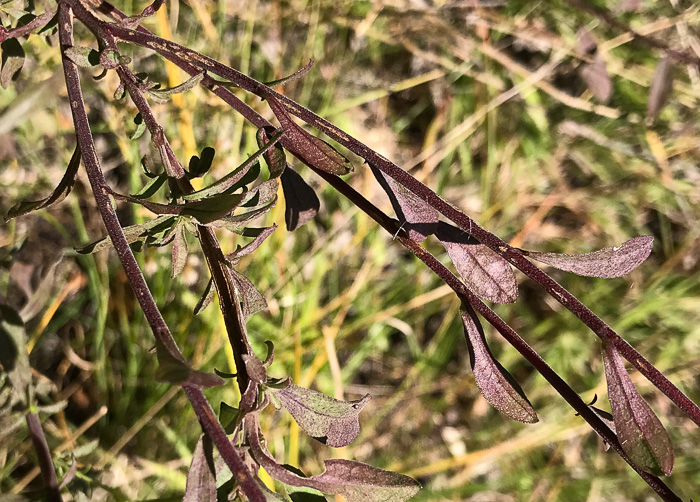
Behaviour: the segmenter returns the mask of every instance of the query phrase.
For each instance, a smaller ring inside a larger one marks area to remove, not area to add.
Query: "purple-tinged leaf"
[[[72,62],[81,67],[87,68],[98,65],[100,62],[100,56],[99,52],[89,47],[74,46],[66,48],[63,53]]]
[[[188,246],[185,231],[185,225],[183,221],[178,221],[173,230],[174,233],[172,243],[172,277],[175,278],[181,274],[187,261],[188,251]]]
[[[475,240],[460,229],[440,221],[436,235],[446,249],[459,274],[468,288],[481,298],[498,303],[511,303],[517,300],[518,290],[515,275],[509,263],[489,248]]]
[[[232,277],[241,301],[242,311],[244,319],[248,319],[250,316],[267,308],[267,303],[265,298],[250,280],[243,274],[231,268]]]
[[[371,396],[367,394],[360,401],[346,402],[335,399],[313,390],[307,389],[291,384],[286,387],[274,391],[275,396],[305,432],[316,439],[332,447],[344,447],[356,439],[360,432],[359,413],[370,400]]]
[[[8,378],[15,394],[25,406],[33,405],[33,392],[31,371],[27,349],[27,341],[25,325],[21,317],[15,310],[8,306],[0,304],[0,364]]]
[[[417,481],[405,475],[380,469],[358,462],[340,459],[324,460],[325,473],[310,477],[304,477],[292,472],[276,462],[263,448],[259,439],[257,421],[251,426],[246,424],[246,429],[251,446],[250,451],[253,458],[275,479],[287,485],[295,487],[308,487],[327,494],[338,494],[344,497],[347,502],[403,502],[410,499],[420,490],[421,486]]]
[[[211,277],[208,282],[202,295],[195,306],[193,314],[197,315],[203,311],[212,301],[215,290],[213,284],[213,280]]]
[[[476,314],[470,306],[466,306],[466,310],[461,311],[461,316],[469,350],[472,368],[476,383],[485,399],[499,411],[514,420],[525,423],[534,423],[538,421],[537,415],[514,378],[494,359],[486,342],[482,327]]]
[[[162,104],[168,101],[172,95],[185,92],[193,88],[200,83],[204,76],[204,71],[198,74],[193,76],[181,84],[172,88],[158,89],[153,88],[146,91],[146,94],[150,97],[157,103]]]
[[[258,358],[253,355],[243,354],[242,357],[247,373],[251,380],[258,384],[264,384],[267,380],[267,375],[265,367],[262,362]]]
[[[561,270],[574,273],[578,275],[590,277],[609,278],[620,277],[629,273],[645,261],[651,252],[653,241],[653,236],[639,236],[627,241],[618,247],[609,247],[593,252],[573,255],[569,254],[530,252],[525,252],[527,256]]]
[[[180,385],[187,384],[196,385],[203,388],[207,388],[219,386],[224,384],[224,380],[216,375],[192,369],[183,358],[181,354],[173,352],[156,339],[156,353],[158,361],[158,367],[156,373],[156,380]]]
[[[645,471],[659,476],[671,474],[673,468],[674,458],[672,443],[666,431],[658,418],[637,391],[626,370],[623,361],[616,348],[611,344],[605,344],[603,354],[608,391],[616,433],[623,449],[635,465]]]
[[[278,120],[288,140],[287,149],[307,164],[323,171],[336,175],[343,175],[353,171],[352,165],[349,160],[339,153],[326,142],[315,137],[294,122],[285,108],[279,101],[270,94],[265,97]]]
[[[290,167],[287,167],[281,174],[282,185],[285,201],[285,222],[288,231],[293,231],[305,224],[315,217],[320,207],[320,202],[315,192],[303,179],[299,174]]]
[[[245,229],[242,226],[260,217],[269,211],[276,203],[277,199],[276,197],[266,205],[240,214],[227,216],[221,218],[208,223],[205,225],[217,228],[226,228],[235,233],[241,234],[245,233]]]
[[[279,187],[279,183],[277,179],[270,179],[252,188],[246,193],[242,203],[241,202],[241,207],[262,207],[266,206],[271,202],[276,199]]]
[[[272,126],[267,126],[259,128],[256,135],[257,143],[260,148],[267,148],[263,156],[268,166],[270,173],[270,179],[277,178],[282,174],[287,164],[285,152],[281,145],[272,143],[278,134],[283,134],[283,131],[277,132]],[[271,143],[275,146],[270,149]]]
[[[17,79],[25,62],[25,53],[19,41],[15,38],[10,38],[0,44],[2,54],[0,74],[0,85],[3,89],[7,89],[11,80]]]
[[[605,424],[614,434],[616,430],[612,414],[606,411],[596,407],[592,405],[597,401],[598,397],[596,393],[593,399],[588,405],[588,406]],[[603,436],[600,436],[603,441],[605,445],[605,451],[609,451],[610,445]],[[576,412],[575,416],[580,416],[580,414]]]
[[[292,74],[277,80],[266,82],[265,81],[265,85],[272,87],[276,87],[281,86],[286,84],[300,79],[312,68],[314,64],[314,60],[310,59],[308,63],[303,67],[298,70]]]
[[[61,201],[66,198],[72,189],[76,179],[81,157],[81,152],[79,146],[76,146],[65,173],[58,185],[49,196],[38,201],[23,201],[15,205],[8,211],[7,220],[23,215],[36,210],[44,208]]]
[[[607,71],[605,61],[601,55],[597,54],[592,63],[587,63],[582,66],[581,72],[581,76],[592,94],[602,103],[607,103],[611,97],[612,91],[612,81]]]
[[[579,55],[586,56],[594,55],[597,50],[597,45],[595,41],[588,30],[584,28],[580,28],[577,33],[577,51]]]
[[[64,476],[58,488],[61,490],[67,486],[74,478],[77,472],[78,465],[74,455],[72,458],[71,464],[68,470]]]
[[[259,234],[254,239],[254,240],[232,253],[226,255],[226,259],[235,264],[239,261],[241,257],[248,255],[255,251],[263,242],[266,238],[272,234],[277,227],[275,223],[272,226],[263,228]]]
[[[657,117],[661,110],[666,104],[671,94],[673,85],[675,67],[672,57],[667,54],[661,58],[656,67],[650,86],[647,116],[647,120],[653,120]]]
[[[439,215],[438,211],[390,177],[385,175],[381,171],[370,164],[370,167],[375,177],[389,197],[393,208],[404,227],[408,232],[409,238],[417,242],[422,242],[430,235],[436,232],[438,228],[439,219]]]
[[[189,470],[188,470],[186,486],[183,502],[212,502],[217,500],[217,495],[216,478],[213,457],[213,447],[211,441],[202,433],[196,445]]]

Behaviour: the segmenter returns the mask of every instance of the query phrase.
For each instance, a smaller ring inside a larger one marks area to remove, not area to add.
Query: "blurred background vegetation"
[[[673,94],[655,122],[645,123],[650,83],[662,53],[563,1],[433,0],[323,1],[189,0],[169,2],[145,26],[266,82],[291,73],[312,58],[317,62],[304,79],[285,86],[282,91],[390,158],[496,234],[517,246],[540,251],[586,252],[648,233],[656,238],[650,259],[626,278],[606,280],[551,273],[612,326],[696,402],[700,402],[700,75],[696,66],[676,64]],[[269,310],[251,317],[248,330],[261,357],[266,339],[276,344],[272,376],[291,375],[297,384],[353,400],[369,392],[374,398],[362,414],[363,433],[353,445],[335,452],[300,433],[287,414],[265,410],[263,428],[274,456],[311,474],[321,472],[323,458],[346,457],[415,476],[426,487],[414,500],[593,501],[654,499],[649,487],[616,455],[608,451],[581,418],[493,331],[486,330],[493,352],[520,382],[541,418],[537,425],[522,425],[500,415],[481,398],[470,372],[456,297],[416,259],[304,167],[300,170],[323,200],[319,217],[293,234],[285,230],[282,202],[263,221],[280,227],[241,267],[269,300]],[[91,500],[179,500],[200,427],[182,391],[155,381],[154,341],[113,252],[82,256],[71,250],[105,235],[83,172],[75,189],[63,204],[0,226],[0,291],[2,302],[29,309],[29,350],[44,405],[67,400],[66,409],[41,414],[61,476],[75,451],[81,468],[69,491],[86,493]],[[21,198],[43,196],[59,181],[75,143],[57,47],[31,35],[23,45],[28,57],[20,80],[0,94],[0,206],[2,214]],[[600,407],[608,410],[599,339],[521,274],[519,302],[495,308],[587,401],[598,395]],[[209,277],[193,239],[188,264],[180,277],[170,279],[170,249],[150,248],[138,255],[148,282],[184,354],[200,368],[233,371],[224,328],[216,304],[195,317],[191,313]],[[229,171],[256,149],[254,129],[202,87],[154,108],[173,146],[184,162],[208,145],[217,149],[212,177]],[[137,164],[149,148],[147,136],[133,142],[135,107],[127,100],[115,102],[116,74],[96,82],[82,69],[83,85],[99,153],[110,184],[133,193],[147,182]],[[614,18],[677,49],[700,55],[700,8],[690,0],[596,2],[610,9]],[[634,372],[631,376],[664,423],[676,447],[676,469],[667,483],[685,499],[700,495],[700,431],[662,395]],[[41,487],[25,424],[3,415],[0,448],[0,493],[30,492]],[[582,78],[576,32],[585,27],[597,43],[613,85],[608,104],[596,100]],[[137,70],[164,84],[181,82],[186,76],[150,52],[122,45]],[[348,182],[389,212],[390,205],[367,169],[358,163]],[[235,384],[206,391],[213,405],[237,403]],[[152,218],[144,209],[123,205],[119,215],[124,225]],[[147,2],[115,2],[128,14],[141,12]],[[267,117],[273,117],[263,101],[238,94]],[[224,251],[235,250],[234,234],[221,233]],[[427,247],[447,264],[446,252],[429,239]],[[77,39],[91,42],[86,29],[78,28]]]

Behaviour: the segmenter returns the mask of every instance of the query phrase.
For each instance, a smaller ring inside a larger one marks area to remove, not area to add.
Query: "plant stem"
[[[108,194],[107,187],[96,153],[84,104],[77,66],[63,54],[63,64],[66,83],[77,138],[81,148],[82,157],[99,211],[135,295],[156,338],[172,356],[186,364],[155,302],[125,237]],[[184,385],[185,391],[203,427],[214,443],[225,461],[238,480],[246,495],[252,502],[265,502],[264,496],[247,468],[229,440],[213,412],[201,389],[191,385]],[[73,44],[71,2],[59,2],[59,35],[62,53]]]
[[[39,461],[40,470],[48,493],[48,499],[52,502],[62,502],[62,498],[57,479],[50,450],[38,416],[32,412],[27,412],[26,419],[30,436]]]

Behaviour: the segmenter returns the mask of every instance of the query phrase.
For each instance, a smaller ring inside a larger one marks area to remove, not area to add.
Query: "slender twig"
[[[0,43],[10,38],[18,38],[29,34],[37,29],[42,27],[49,23],[50,20],[55,16],[56,12],[55,10],[51,11],[48,11],[36,17],[26,24],[12,29],[8,29],[0,25]]]
[[[557,282],[523,256],[521,252],[479,225],[468,216],[447,202],[426,186],[392,162],[329,122],[294,101],[236,70],[183,46],[142,31],[136,32],[109,23],[111,33],[119,38],[154,50],[190,73],[194,69],[196,73],[205,70],[230,80],[242,88],[264,98],[270,96],[282,102],[288,111],[326,134],[394,179],[485,245],[501,256],[537,283],[549,294],[578,318],[606,343],[610,344],[656,387],[689,416],[696,424],[700,426],[700,408],[645,358],[601,319]],[[247,105],[227,95],[228,102],[236,102],[238,112]],[[213,91],[218,95],[226,95],[217,85]],[[295,147],[283,141],[283,145],[294,153]]]
[[[56,475],[50,450],[38,416],[32,412],[27,412],[26,419],[30,437],[34,446],[35,451],[38,457],[39,465],[40,469],[48,495],[48,499],[52,502],[59,502],[63,501],[60,491]]]
[[[81,147],[82,157],[99,211],[130,284],[149,324],[156,338],[171,355],[184,363],[185,359],[180,352],[154,300],[125,237],[106,189],[106,183],[96,153],[84,104],[77,66],[64,55],[63,64],[66,83],[77,138]],[[192,404],[203,427],[236,477],[249,499],[255,502],[264,502],[265,498],[256,482],[229,440],[200,389],[196,386],[185,384],[185,391]],[[59,34],[62,52],[73,44],[71,7],[70,2],[60,2],[59,7]]]

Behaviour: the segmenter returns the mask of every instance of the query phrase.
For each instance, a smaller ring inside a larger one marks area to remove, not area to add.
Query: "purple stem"
[[[62,502],[62,498],[59,487],[54,467],[50,450],[38,416],[32,412],[28,412],[26,417],[29,433],[31,439],[39,461],[40,470],[48,493],[48,499],[52,502]]]
[[[84,104],[77,66],[64,55],[63,64],[67,90],[72,112],[77,138],[81,148],[83,162],[103,221],[135,295],[156,338],[173,357],[186,364],[155,302],[125,237],[108,194],[107,185],[97,157]],[[249,499],[254,502],[264,502],[265,498],[257,484],[230,442],[202,392],[198,387],[191,385],[184,385],[185,391],[203,427],[236,477]],[[59,34],[62,53],[73,44],[71,7],[72,1],[59,2]]]
[[[29,34],[35,30],[44,26],[54,17],[56,11],[48,11],[36,17],[25,25],[10,29],[0,26],[0,43],[1,43],[10,38],[18,38]]]

